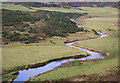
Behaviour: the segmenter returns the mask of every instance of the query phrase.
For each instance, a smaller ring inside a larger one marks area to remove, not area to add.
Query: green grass
[[[102,60],[96,63],[88,63],[83,65],[77,66],[67,67],[53,70],[53,71],[46,73],[36,77],[30,79],[32,80],[29,81],[37,81],[35,80],[40,81],[51,80],[55,80],[62,79],[64,78],[64,79],[79,75],[86,75],[93,74],[97,73],[104,72],[110,68],[116,67],[118,64],[116,58],[115,58],[111,60],[110,59],[108,60]]]
[[[117,11],[118,13],[118,9],[117,8],[105,7],[90,7],[92,8],[86,7],[76,7],[82,9],[83,11],[89,13],[90,16],[107,16],[111,15],[118,14]]]
[[[2,4],[2,9],[13,10],[26,11],[35,11],[37,10],[33,10],[26,7],[20,5],[8,4]]]
[[[78,59],[74,60],[63,63],[59,66],[57,67],[60,68],[67,67],[78,66],[89,63],[94,63],[100,61],[102,59],[94,59],[82,60],[76,60]]]
[[[79,65],[78,61],[74,61],[76,62],[74,64],[70,64],[69,67],[65,67],[58,69],[52,71],[41,75],[33,78],[32,77],[31,81],[40,80],[40,81],[51,80],[51,79],[54,80],[65,79],[73,77],[79,75],[86,75],[98,73],[107,71],[108,70],[111,68],[118,66],[118,57],[117,52],[118,54],[117,43],[118,45],[117,39],[112,39],[112,41],[110,41],[111,37],[107,37],[105,38],[94,40],[87,41],[81,42],[76,43],[79,45],[81,45],[95,49],[100,49],[105,52],[109,52],[110,54],[111,55],[105,58],[105,59],[95,63],[88,63],[81,65]],[[71,61],[70,63],[72,63]]]
[[[16,76],[14,76],[8,77],[11,75],[17,72],[12,72],[7,74],[6,74],[2,76],[2,81],[7,81],[11,79],[16,78]]]
[[[95,49],[101,50],[104,52],[109,52],[110,54],[111,55],[105,58],[105,59],[95,63],[89,63],[77,66],[73,66],[57,69],[54,70],[41,75],[31,79],[32,80],[38,81],[39,80],[43,81],[44,80],[48,80],[52,79],[57,80],[62,78],[69,78],[78,75],[88,75],[90,74],[104,72],[109,69],[114,67],[118,66],[118,28],[113,24],[117,22],[117,9],[108,7],[102,8],[98,8],[82,7],[83,10],[82,11],[89,13],[89,15],[94,16],[91,18],[83,19],[79,18],[77,19],[77,23],[80,23],[81,21],[90,23],[88,25],[84,25],[81,27],[84,27],[88,29],[102,30],[103,31],[111,34],[111,36],[107,37],[104,38],[81,42],[77,42],[77,44]],[[12,43],[6,46],[3,46],[2,51],[3,55],[2,57],[3,63],[2,61],[3,69],[3,73],[5,69],[6,70],[11,70],[17,68],[15,67],[31,64],[41,62],[43,62],[50,59],[66,56],[72,56],[77,54],[86,53],[77,49],[71,48],[67,46],[65,46],[63,42],[68,39],[84,38],[94,36],[93,33],[88,33],[88,31],[85,35],[85,33],[81,34],[73,34],[71,35],[67,38],[55,37],[47,39],[45,42],[35,43],[37,44],[30,44],[33,46],[24,46],[24,44],[18,43]],[[33,8],[36,10],[40,10],[38,9],[45,10],[53,11],[70,12],[81,12],[81,10],[65,9],[61,8],[49,8],[45,7],[43,8],[38,8],[40,9]],[[55,42],[57,43],[55,44],[51,44],[50,42],[51,40]],[[110,29],[111,29],[111,31],[107,30]]]
[[[33,12],[37,10],[44,10],[55,11],[67,13],[86,13],[85,11],[74,9],[76,8],[64,9],[66,8],[53,7],[38,7],[40,8],[35,7],[31,7],[29,8],[24,6],[11,4],[2,4],[2,9],[13,10],[26,11],[33,11]],[[31,8],[31,9],[30,10],[30,8]]]
[[[32,9],[37,10],[42,10],[55,11],[67,13],[86,13],[85,11],[74,9],[76,8],[64,9],[66,8],[53,7],[42,7],[38,8],[34,7],[31,7]]]
[[[90,23],[87,25],[83,25],[82,27],[89,29],[94,29],[98,31],[100,30],[108,33],[111,34],[110,36],[99,39],[89,40],[75,43],[78,45],[88,47],[94,49],[101,50],[103,52],[107,52],[111,54],[103,60],[101,60],[95,63],[89,63],[81,65],[75,66],[71,66],[72,64],[71,63],[70,67],[65,67],[57,69],[54,70],[43,74],[33,78],[31,78],[31,81],[40,80],[40,81],[51,80],[56,80],[70,78],[79,75],[86,75],[98,73],[104,72],[110,69],[110,68],[117,67],[118,65],[118,27],[113,25],[115,24],[113,23],[117,23],[117,18],[118,20],[117,13],[117,9],[108,7],[103,8],[99,8],[81,7],[83,8],[79,7],[89,13],[88,14],[93,16],[92,18],[88,18],[84,19],[79,18],[75,21],[78,23],[82,22],[81,21]],[[108,30],[111,29],[111,31]],[[98,11],[95,11],[96,10]]]
[[[78,33],[74,34],[74,36],[68,36],[68,38],[57,37],[49,38],[45,41],[38,43],[29,44],[32,46],[24,46],[26,45],[18,42],[19,43],[13,43],[6,45],[3,46],[2,51],[2,66],[3,72],[6,70],[10,70],[14,69],[19,66],[22,66],[30,64],[38,63],[42,62],[55,58],[62,57],[73,56],[77,54],[86,54],[86,52],[84,52],[78,49],[72,48],[68,46],[67,47],[64,43],[65,40],[70,39],[74,37],[76,35],[76,38],[85,38],[86,36],[90,37],[91,36],[89,35],[94,36],[94,34],[89,32],[87,35],[85,32],[82,34]],[[55,42],[57,44],[51,44],[50,42],[51,40]]]
[[[90,7],[77,7],[78,9],[75,9],[75,7],[71,7],[70,9],[55,7],[38,7],[40,8],[35,7],[31,7],[29,8],[24,6],[11,4],[2,4],[2,9],[14,10],[27,11],[31,11],[42,10],[55,11],[67,13],[89,13],[90,16],[106,16],[116,14],[117,14],[119,13],[115,11],[119,11],[115,8],[107,7],[100,8],[94,7],[88,8]],[[79,8],[83,10],[77,10],[80,9]]]
[[[94,33],[94,32],[78,32],[74,34],[68,34],[71,36],[68,36],[67,40],[75,39],[79,38],[83,39],[81,38],[94,37],[96,36]]]
[[[111,17],[100,17],[88,18],[83,20],[84,22],[88,22],[90,24],[86,25],[82,25],[81,27],[86,27],[84,28],[90,29],[101,30],[105,32],[111,33],[114,31],[118,31],[118,28],[114,26],[114,23],[117,23],[118,19],[116,15],[116,17],[109,16]],[[80,18],[77,19],[78,22],[76,23],[79,23]],[[112,29],[112,31],[110,31],[112,32],[108,31],[108,29]]]
[[[88,25],[84,25],[81,27],[84,27],[88,29],[94,29],[98,31],[100,30],[110,34],[110,36],[99,39],[85,41],[79,42],[76,43],[79,45],[80,45],[94,49],[102,50],[103,52],[107,52],[111,54],[111,56],[118,53],[118,27],[113,25],[115,24],[113,23],[117,23],[118,20],[117,11],[118,13],[117,9],[113,8],[111,8],[111,11],[109,7],[104,7],[106,8],[102,11],[103,8],[100,8],[101,10],[101,17],[97,17],[89,18],[82,20],[89,23]],[[108,14],[108,16],[105,12],[104,14],[103,11],[106,12],[104,11],[111,12],[112,10],[112,14]],[[92,10],[95,8],[89,8],[90,11],[91,10]],[[80,18],[76,20],[78,20],[79,23]],[[88,9],[87,8],[83,8],[87,10],[88,10]],[[91,15],[91,12],[89,11],[90,13]],[[99,8],[97,9],[99,10]],[[114,14],[113,12],[114,10]],[[102,16],[103,15],[105,16]]]
[[[84,41],[80,42],[78,42],[75,44],[82,46],[88,47],[94,49],[101,50],[103,52],[107,52],[111,55],[108,57],[112,57],[112,58],[116,56],[118,56],[118,38],[114,38],[113,36],[108,36],[110,37],[107,37],[95,40],[86,41],[82,42]]]

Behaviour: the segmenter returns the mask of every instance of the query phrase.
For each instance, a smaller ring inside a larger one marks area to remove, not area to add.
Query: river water
[[[13,79],[15,80],[11,83],[16,83],[16,80],[18,82],[19,80],[20,83],[24,83],[24,81],[26,81],[29,77],[33,78],[32,77],[38,74],[46,72],[50,70],[52,70],[56,67],[60,65],[62,65],[60,64],[68,61],[75,60],[74,58],[68,58],[70,59],[65,59],[51,62],[45,65],[45,66],[34,68],[30,68],[27,70],[23,69],[25,70],[19,70],[19,73],[16,79]],[[78,41],[73,42],[64,44],[71,47],[75,47],[81,50],[88,52],[88,53],[92,55],[86,57],[80,58],[76,58],[79,60],[95,59],[98,58],[103,57],[101,53],[97,52],[91,51],[90,50],[78,47],[71,45],[76,42]],[[107,34],[104,34],[100,32],[97,32],[102,36],[98,37],[99,38],[100,38],[108,36]],[[97,38],[93,38],[96,39],[97,39]],[[91,40],[93,39],[88,39]],[[82,40],[85,41],[87,40]]]

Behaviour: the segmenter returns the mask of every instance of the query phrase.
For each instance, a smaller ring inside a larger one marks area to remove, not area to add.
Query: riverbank
[[[78,75],[89,75],[91,74],[104,72],[109,69],[114,67],[118,66],[118,48],[117,50],[118,44],[118,28],[111,24],[114,24],[112,23],[117,21],[116,20],[117,17],[107,16],[108,14],[106,13],[106,15],[107,17],[94,17],[94,15],[92,13],[93,17],[92,18],[88,18],[83,20],[84,22],[88,22],[90,24],[88,25],[84,25],[80,26],[83,27],[87,29],[91,29],[93,28],[98,31],[100,30],[110,34],[112,36],[99,39],[87,41],[80,42],[80,45],[78,42],[77,45],[86,47],[94,49],[100,50],[103,52],[108,52],[109,54],[109,56],[104,59],[99,61],[95,63],[89,63],[77,66],[73,66],[60,68],[50,72],[48,72],[39,76],[37,76],[29,81],[36,81],[55,80],[64,79],[72,77]],[[87,54],[87,53],[77,49],[68,47],[69,46],[65,46],[63,42],[67,40],[76,39],[78,38],[81,39],[89,37],[93,37],[97,36],[90,32],[86,32],[82,33],[72,34],[67,38],[55,37],[51,39],[46,40],[46,41],[34,44],[27,45],[19,43],[14,43],[9,45],[3,46],[3,59],[2,57],[3,63],[2,61],[3,69],[3,73],[6,72],[8,72],[10,70],[19,69],[19,66],[25,68],[25,66],[30,64],[41,63],[47,61],[51,59],[64,57],[71,56],[79,54]],[[11,79],[11,77],[7,77],[10,75],[6,75],[5,80],[4,78],[2,79],[7,81]],[[108,12],[111,16],[111,11],[117,11],[113,9],[107,8],[106,9],[111,10]],[[54,41],[56,44],[49,43],[51,42],[49,41]],[[78,20],[77,18],[78,23],[80,23]],[[85,11],[89,11],[89,9]],[[103,10],[105,9],[104,8],[102,8]],[[116,12],[112,13],[115,14]],[[98,9],[96,8],[95,8],[96,10]],[[85,9],[87,9],[86,7]],[[92,7],[91,9],[93,9]],[[101,13],[103,13],[102,11]],[[99,15],[101,15],[100,13]],[[108,10],[105,10],[106,11]]]
[[[72,34],[66,38],[58,37],[49,38],[49,39],[43,42],[38,43],[34,44],[27,45],[20,43],[13,43],[6,45],[4,45],[2,49],[3,51],[3,55],[2,60],[3,58],[3,64],[2,62],[3,66],[3,81],[4,79],[4,75],[8,74],[8,79],[10,79],[13,77],[9,77],[9,73],[14,72],[16,73],[19,70],[25,69],[25,67],[39,63],[44,63],[51,60],[57,59],[61,59],[63,57],[74,57],[74,55],[85,55],[88,53],[83,51],[82,51],[78,49],[67,47],[69,46],[64,45],[64,43],[63,42],[68,39],[82,38],[89,37],[93,37],[95,36],[94,33],[90,32],[86,33],[87,32],[81,32],[83,33],[78,33]],[[51,42],[49,41],[54,41],[56,44],[49,43]],[[15,58],[10,58],[10,57],[14,57]],[[57,50],[56,52],[53,50]],[[46,51],[47,49],[47,53]],[[7,50],[7,54],[6,52]],[[11,61],[12,59],[12,63]],[[10,75],[12,75],[11,73]],[[5,77],[6,79],[6,76]]]
[[[25,69],[28,70],[30,68],[42,67],[43,66],[44,67],[44,66],[47,66],[47,64],[51,63],[51,62],[60,61],[66,59],[67,60],[68,59],[69,62],[69,59],[72,59],[73,58],[73,59],[78,59],[79,58],[82,59],[83,56],[84,58],[90,55],[92,59],[93,54],[91,54],[91,55],[90,54],[84,54],[84,55],[79,54],[81,55],[69,56],[69,57],[56,58],[56,59],[53,59],[42,63],[37,63],[32,65],[27,65],[27,66],[25,66]],[[100,33],[101,34],[101,36],[98,36],[98,38],[103,37],[108,35],[104,35],[104,34]],[[96,37],[90,38],[89,39],[96,39]],[[23,79],[20,79],[18,78],[19,80],[16,80],[16,79],[14,80],[19,81]],[[35,76],[39,75],[39,73],[38,74],[36,73]],[[60,65],[54,66],[56,67]],[[17,74],[19,74],[17,70]],[[11,77],[15,77],[11,75]],[[26,81],[26,80],[23,80],[23,81]],[[83,50],[84,52],[85,50]],[[101,60],[102,58],[100,58]],[[76,48],[79,49],[79,48]],[[22,75],[23,76],[23,74]],[[86,38],[85,38],[86,39]],[[74,41],[73,41],[74,42]],[[68,43],[69,44],[69,43]],[[72,43],[71,43],[72,44]],[[67,45],[67,44],[66,44]],[[69,45],[68,45],[69,46]],[[76,46],[77,47],[77,46]],[[82,50],[82,49],[81,49]],[[89,52],[88,53],[89,53]],[[91,52],[90,52],[91,53]],[[97,56],[97,55],[96,55]],[[97,58],[97,57],[96,58]],[[60,63],[61,64],[61,63]],[[54,67],[53,67],[54,68]],[[50,69],[51,70],[51,69]],[[23,70],[24,71],[24,70]],[[48,71],[49,71],[49,70]],[[29,73],[29,72],[28,72]],[[41,73],[40,73],[41,74]],[[37,75],[36,74],[37,74]],[[34,76],[34,75],[33,75]],[[10,80],[11,80],[11,79]],[[12,79],[13,80],[13,79]]]
[[[77,76],[78,75],[87,75],[99,73],[103,73],[112,68],[118,66],[117,61],[117,59],[115,58],[111,60],[109,59],[110,60],[103,59],[97,62],[93,63],[88,63],[80,65],[71,66],[59,68],[49,72],[45,73],[41,75],[39,75],[35,77],[30,79],[29,81],[37,81],[35,80],[39,81],[43,81],[50,80],[48,81],[54,80],[65,79]]]
[[[111,82],[109,81],[119,82],[120,80],[119,81],[120,77],[118,72],[120,71],[120,66],[116,67],[110,69],[103,73],[104,72],[98,73],[87,75],[80,75],[74,76],[70,78],[65,79],[53,80],[46,80],[41,82],[50,82],[48,83],[57,82],[70,82],[73,81],[71,82],[82,81],[97,81],[95,82],[99,81],[103,81],[104,82],[108,81]],[[76,65],[79,65],[79,64],[75,63],[77,64],[73,63]],[[81,64],[80,65],[85,64],[87,63],[83,63]],[[71,64],[69,63],[66,64],[69,65]],[[66,66],[68,67],[70,66]]]
[[[95,29],[97,31],[102,31],[110,34],[110,36],[99,39],[93,40],[84,41],[80,42],[76,42],[76,45],[81,46],[87,47],[88,48],[100,50],[101,52],[106,53],[106,52],[109,53],[109,56],[108,56],[103,59],[99,61],[94,63],[90,63],[79,65],[72,66],[59,68],[41,75],[30,79],[30,81],[52,81],[56,80],[57,81],[61,79],[64,79],[62,80],[69,78],[74,77],[74,80],[77,76],[77,75],[81,76],[83,75],[87,75],[91,76],[92,79],[90,81],[95,78],[92,78],[92,75],[108,72],[106,71],[109,70],[113,68],[118,66],[118,27],[114,26],[114,23],[117,22],[117,9],[111,8],[106,9],[102,8],[95,8],[85,7],[87,8],[81,8],[84,10],[88,12],[88,14],[92,16],[91,18],[86,18],[81,21],[81,18],[77,19],[76,20],[76,21],[78,24],[82,22],[87,22],[90,24],[86,25],[85,25],[80,26],[90,30],[93,29]],[[100,13],[96,12],[93,12],[96,10],[97,12],[99,9],[101,10]],[[95,81],[102,81],[99,79]],[[111,13],[111,11],[114,11],[114,13]],[[107,79],[109,75],[105,78]],[[112,79],[108,80],[111,81],[112,81]],[[80,81],[82,80],[78,80],[76,81]],[[82,77],[78,78],[81,79]],[[85,77],[82,78],[85,79]],[[88,79],[84,80],[87,81],[87,80]],[[93,9],[94,11],[92,11]]]

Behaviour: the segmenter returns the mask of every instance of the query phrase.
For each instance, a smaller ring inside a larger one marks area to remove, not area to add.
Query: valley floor
[[[82,46],[88,47],[94,49],[101,50],[104,54],[104,52],[108,52],[110,55],[106,57],[105,58],[105,59],[98,61],[94,63],[88,63],[80,65],[79,64],[71,66],[59,68],[41,75],[30,79],[32,81],[38,80],[40,81],[44,81],[48,80],[52,81],[57,80],[70,78],[69,80],[72,81],[81,81],[81,79],[84,79],[86,81],[113,81],[114,79],[118,81],[118,78],[115,78],[119,75],[114,74],[114,75],[110,73],[111,74],[103,75],[103,79],[102,80],[102,76],[97,78],[96,77],[94,78],[93,76],[96,76],[101,73],[104,73],[109,70],[118,66],[118,34],[118,27],[114,24],[117,23],[117,18],[118,20],[117,14],[117,10],[112,8],[110,8],[112,10],[109,10],[109,8],[102,9],[103,8],[93,8],[85,7],[87,8],[82,8],[86,11],[93,17],[91,18],[86,18],[83,20],[82,21],[80,20],[81,18],[76,19],[76,21],[78,24],[82,22],[88,22],[88,24],[80,26],[88,29],[94,29],[98,31],[102,31],[110,34],[110,36],[99,39],[84,41],[76,42],[77,45]],[[100,13],[96,12],[90,12],[93,10],[97,10],[97,9],[102,11]],[[87,78],[81,75],[86,75],[89,77]],[[111,77],[110,75],[116,76],[115,77]],[[110,13],[113,9],[114,12]],[[81,76],[83,77],[78,77],[77,79],[77,76]],[[118,71],[115,70],[116,74]],[[72,76],[73,79],[71,79]],[[70,64],[72,65],[71,62]]]
[[[80,42],[76,42],[77,45],[88,47],[94,49],[100,50],[103,52],[108,52],[110,55],[101,60],[97,59],[96,62],[86,62],[85,60],[85,64],[80,65],[78,64],[67,66],[68,67],[57,68],[51,71],[40,75],[30,79],[32,81],[37,81],[54,80],[67,79],[72,77],[73,78],[69,80],[72,81],[81,81],[81,79],[89,80],[90,81],[96,79],[98,80],[96,81],[101,81],[105,80],[101,78],[100,80],[97,78],[93,78],[94,74],[95,76],[101,73],[105,73],[107,70],[112,69],[118,66],[118,27],[114,25],[117,23],[117,18],[118,20],[117,14],[118,12],[116,8],[112,8],[108,7],[104,8],[94,8],[86,7],[81,9],[85,10],[84,11],[88,12],[89,15],[93,17],[91,18],[80,18],[76,19],[76,23],[79,24],[87,22],[89,23],[85,25],[83,24],[81,27],[88,29],[94,29],[97,31],[102,31],[110,34],[110,36],[104,38],[92,40],[84,41]],[[65,37],[53,37],[39,43],[29,44],[16,43],[12,43],[7,45],[2,46],[2,67],[3,73],[8,72],[11,70],[18,70],[20,66],[21,67],[25,67],[27,65],[36,63],[40,63],[51,59],[69,56],[73,56],[77,54],[87,54],[87,52],[82,51],[78,49],[72,48],[69,47],[64,44],[64,41],[72,39],[74,39],[81,38],[79,39],[90,37],[95,37],[96,35],[92,32],[82,32],[78,33],[69,35],[71,36]],[[101,12],[92,12],[90,11],[100,10]],[[86,78],[83,75],[91,77],[89,78],[84,79]],[[2,78],[5,80],[8,80],[12,78],[10,77],[6,79]],[[5,76],[5,78],[9,76],[11,74],[9,74]],[[56,42],[54,43],[56,44],[51,43],[50,41]],[[107,77],[111,74],[107,74],[106,76]],[[79,62],[78,63],[80,62],[76,60],[75,62]],[[91,60],[89,61],[93,61],[95,60]],[[108,78],[104,79],[106,80]],[[111,12],[112,10],[112,14]]]

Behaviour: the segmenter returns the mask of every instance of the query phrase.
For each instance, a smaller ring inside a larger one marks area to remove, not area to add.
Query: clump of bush
[[[69,33],[75,33],[79,31],[84,31],[84,29],[83,28],[79,28],[77,27],[75,22],[71,21],[70,18],[74,18],[74,19],[80,16],[88,14],[86,13],[79,14],[77,13],[67,13],[52,11],[44,11],[42,10],[34,12],[36,13],[28,12],[14,11],[4,10],[3,13],[3,25],[11,28],[5,29],[3,31],[2,36],[6,39],[12,42],[20,41],[20,42],[28,44],[31,43],[39,42],[41,40],[45,40],[45,38],[54,36],[58,36],[65,37],[69,35]],[[30,26],[29,23],[35,23],[35,22],[40,20],[41,18],[44,25],[41,28],[40,24],[39,26]],[[41,37],[42,39],[38,38]],[[41,16],[38,15],[42,14],[41,15]],[[13,31],[14,29],[14,33]]]

